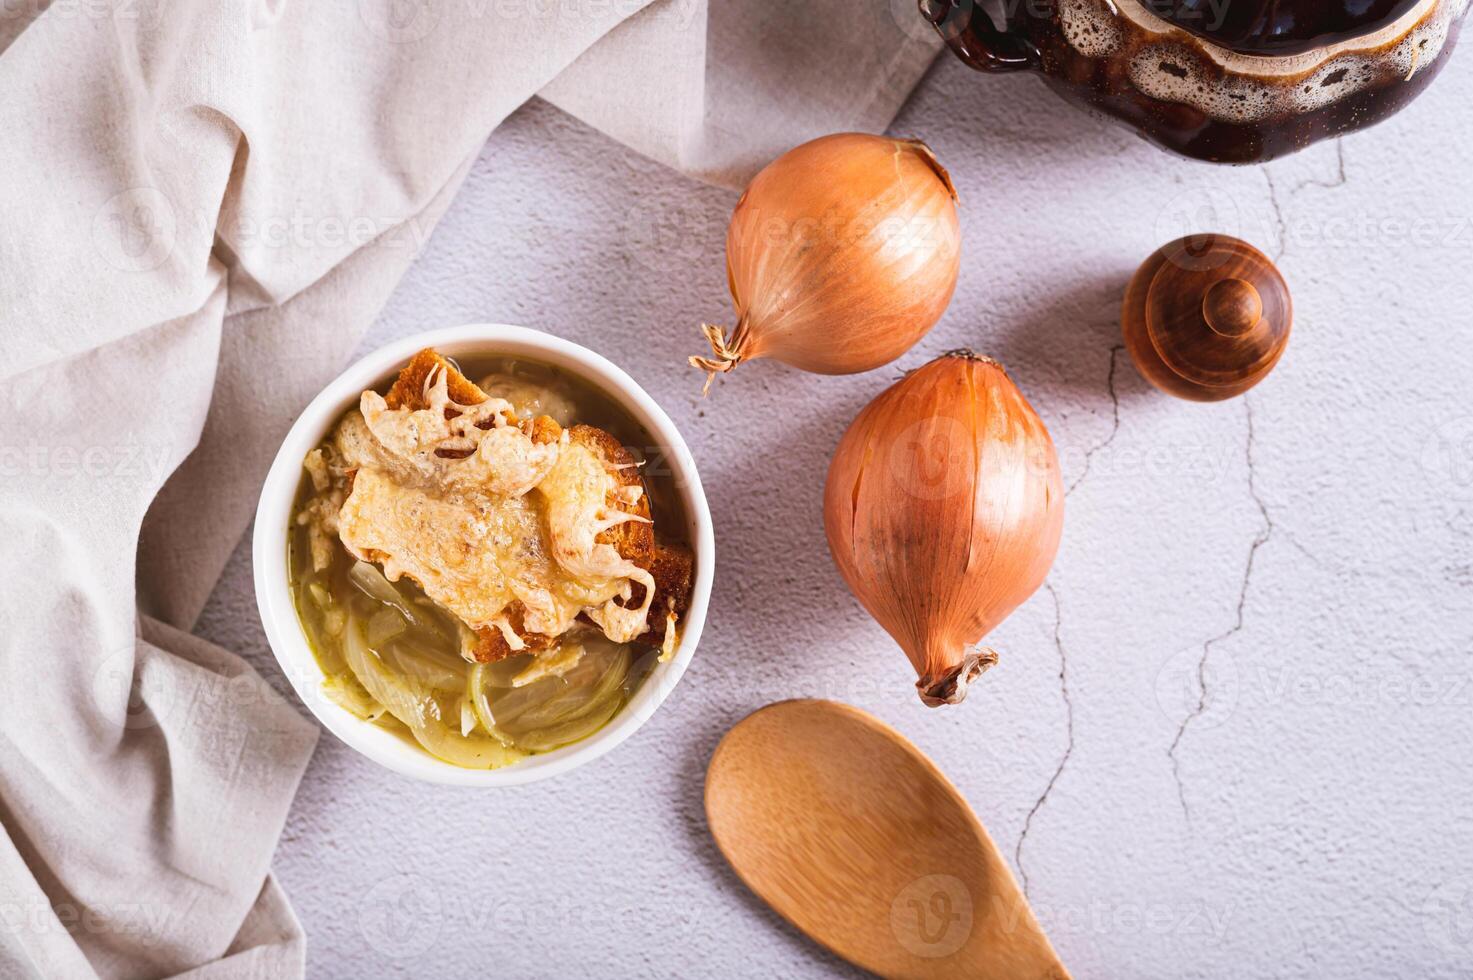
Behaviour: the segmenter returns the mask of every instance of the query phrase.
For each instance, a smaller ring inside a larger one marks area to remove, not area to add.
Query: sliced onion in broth
[[[622,698],[614,697],[593,702],[586,713],[553,726],[518,736],[516,741],[519,748],[534,752],[543,752],[577,741],[592,734],[604,726],[620,708]]]
[[[392,670],[406,679],[426,686],[437,692],[459,694],[463,692],[468,664],[458,656],[445,653],[408,637],[400,637],[386,644],[380,651],[380,659]]]
[[[396,674],[366,643],[362,624],[354,617],[349,619],[344,640],[345,657],[349,667],[368,692],[396,718],[406,725],[416,740],[433,755],[465,768],[486,769],[498,768],[524,757],[526,753],[507,746],[495,738],[474,733],[468,736],[460,735],[459,695],[450,696],[440,695],[421,681],[409,676]]]
[[[494,688],[483,690],[496,724],[525,748],[529,739],[542,745],[558,726],[589,715],[602,715],[605,721],[613,714],[602,710],[611,704],[616,711],[623,699],[623,685],[629,673],[632,657],[628,646],[605,642],[585,642],[586,651],[581,661],[562,676],[544,678],[519,688]]]
[[[368,562],[358,561],[352,565],[347,574],[351,583],[365,595],[394,609],[411,625],[421,625],[423,611],[417,612],[412,608],[410,603],[376,566]]]
[[[365,630],[367,642],[371,648],[382,649],[384,644],[405,632],[408,627],[406,620],[394,609],[385,607],[376,612],[368,619]]]

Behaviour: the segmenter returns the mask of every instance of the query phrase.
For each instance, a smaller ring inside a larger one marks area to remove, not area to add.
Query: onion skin
[[[690,358],[692,364],[708,372],[708,381],[744,360],[770,357],[815,374],[850,374],[883,366],[906,352],[932,328],[949,304],[959,273],[960,231],[955,191],[948,174],[924,142],[857,133],[825,136],[790,150],[755,176],[734,209],[727,236],[727,272],[738,321],[728,340],[717,326],[703,325],[714,356]]]
[[[993,651],[970,649],[1044,583],[1062,535],[1064,494],[1057,454],[1043,422],[998,363],[965,351],[945,354],[891,386],[862,410],[841,439],[829,469],[824,500],[825,528],[833,560],[855,596],[906,652],[918,675],[917,689],[927,706],[960,703],[973,679],[997,661]]]

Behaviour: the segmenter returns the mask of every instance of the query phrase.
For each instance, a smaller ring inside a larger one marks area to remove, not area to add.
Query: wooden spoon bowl
[[[708,769],[705,798],[709,826],[718,846],[744,883],[799,929],[842,958],[882,976],[908,978],[971,977],[1001,980],[1067,980],[1068,974],[1040,928],[1010,870],[968,804],[929,760],[894,729],[859,709],[825,700],[792,700],[765,706],[734,726],[717,747]]]

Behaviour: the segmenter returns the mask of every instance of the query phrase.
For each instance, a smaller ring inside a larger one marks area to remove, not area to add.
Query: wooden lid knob
[[[1209,287],[1203,298],[1202,313],[1204,321],[1214,332],[1226,337],[1236,337],[1250,333],[1261,321],[1263,309],[1262,299],[1253,285],[1246,280],[1235,278],[1221,279]]]
[[[1287,285],[1270,259],[1250,244],[1224,234],[1182,238],[1161,248],[1144,262],[1131,281],[1122,309],[1122,328],[1127,346],[1143,374],[1164,391],[1195,400],[1219,400],[1243,393],[1269,373],[1285,349],[1292,324],[1292,303]]]

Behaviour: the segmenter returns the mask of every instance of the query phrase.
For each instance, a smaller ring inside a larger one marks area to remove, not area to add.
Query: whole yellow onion
[[[767,166],[754,178],[734,208],[727,235],[728,281],[738,319],[729,337],[718,327],[706,323],[702,328],[714,351],[711,357],[691,357],[691,364],[708,372],[707,384],[742,361],[768,356],[816,374],[848,374],[872,369],[898,358],[931,329],[948,305],[958,277],[960,240],[955,191],[948,174],[924,142],[855,133],[830,135],[796,147]]]
[[[825,528],[833,560],[855,596],[906,652],[918,676],[916,687],[925,705],[956,704],[966,696],[968,683],[998,660],[993,650],[973,647],[1045,581],[1062,535],[1064,494],[1056,451],[1041,419],[998,362],[966,351],[952,351],[936,359],[892,385],[861,411],[839,442],[828,473],[824,502]]]

